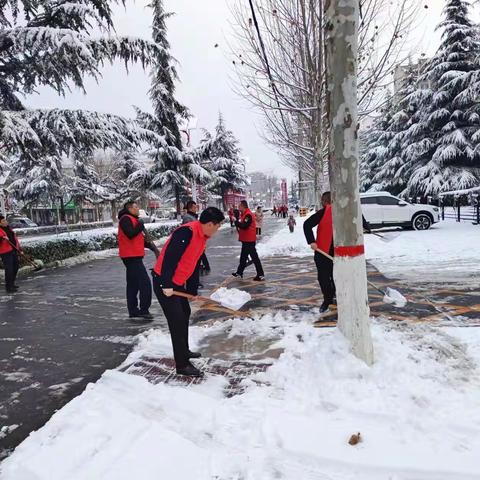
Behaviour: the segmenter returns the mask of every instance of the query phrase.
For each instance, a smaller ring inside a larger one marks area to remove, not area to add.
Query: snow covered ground
[[[5,480],[132,480],[174,479],[179,480],[243,479],[394,480],[471,480],[480,478],[480,378],[480,349],[468,346],[480,344],[480,329],[469,329],[467,345],[444,332],[426,327],[407,328],[393,323],[378,322],[372,327],[377,361],[371,369],[352,356],[344,339],[337,330],[313,330],[309,315],[292,312],[261,316],[255,320],[235,319],[208,328],[192,327],[192,336],[196,343],[218,334],[277,339],[274,346],[285,350],[282,356],[264,373],[245,381],[246,393],[230,398],[223,397],[224,377],[212,376],[202,384],[187,387],[148,383],[144,378],[115,371],[107,371],[102,378],[51,418],[45,427],[30,436],[1,466],[0,479]],[[167,333],[155,330],[143,336],[127,363],[143,355],[170,356],[170,342]],[[354,447],[347,444],[350,436],[359,432],[363,441]]]
[[[437,281],[463,285],[467,282],[472,286],[480,285],[480,226],[465,222],[458,223],[453,220],[447,220],[434,225],[431,229],[426,231],[400,230],[392,232],[379,232],[385,239],[369,234],[365,235],[366,258],[386,276],[421,283]],[[312,256],[312,251],[306,243],[303,233],[303,219],[298,218],[295,231],[292,235],[286,227],[266,242],[258,246],[260,257],[275,254],[299,256]]]
[[[212,374],[202,383],[190,387],[150,383],[142,377],[108,370],[100,380],[54,415],[42,429],[30,435],[0,467],[0,480],[132,480],[174,479],[181,480],[480,480],[480,328],[436,328],[426,325],[408,325],[376,318],[372,328],[376,362],[371,369],[351,355],[348,344],[336,329],[314,329],[311,324],[318,314],[293,311],[259,314],[253,318],[237,318],[207,326],[191,327],[191,342],[193,349],[222,337],[270,343],[270,351],[284,351],[267,370],[243,381],[245,393],[229,398],[224,397],[225,377]],[[439,281],[439,260],[449,276],[460,275],[462,269],[455,270],[459,262],[477,268],[479,227],[445,221],[428,232],[402,232],[388,243],[367,235],[367,254],[383,272],[413,280],[427,271]],[[258,246],[261,254],[312,255],[305,244],[300,220],[294,235],[286,227]],[[126,361],[127,366],[142,357],[171,357],[170,337],[166,331],[152,330],[140,337],[134,351]],[[353,447],[348,442],[350,435],[361,433],[362,441]]]

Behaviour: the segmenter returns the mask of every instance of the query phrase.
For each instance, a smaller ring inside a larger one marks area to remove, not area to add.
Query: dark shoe
[[[237,273],[239,272],[236,272],[232,273],[233,278],[234,277],[243,279],[243,274]]]
[[[188,355],[190,359],[191,358],[201,358],[202,356],[203,355],[199,352],[192,352],[190,351]]]
[[[191,364],[188,365],[182,368],[177,368],[176,371],[177,375],[189,376],[196,377],[201,377],[205,374]]]
[[[320,313],[325,313],[329,311],[329,306],[331,302],[328,302],[324,301],[321,306],[320,309]]]
[[[259,281],[257,282],[264,281],[265,281],[265,277],[260,275],[256,275],[258,276],[254,277],[253,281]]]
[[[138,315],[138,317],[146,319],[154,319],[154,317],[151,313],[147,311],[148,312],[140,312]]]

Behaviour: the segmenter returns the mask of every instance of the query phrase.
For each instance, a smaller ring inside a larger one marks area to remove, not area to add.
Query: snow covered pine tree
[[[209,192],[221,196],[224,202],[223,207],[226,212],[229,206],[225,204],[225,193],[230,189],[243,189],[250,183],[248,175],[245,172],[245,160],[241,155],[241,150],[238,145],[238,141],[235,137],[232,131],[227,129],[222,115],[220,112],[218,123],[215,130],[215,136],[213,137],[207,132],[205,137],[201,145],[206,150],[205,159],[201,162],[204,166],[211,174],[211,178],[206,187]]]
[[[478,28],[469,18],[469,2],[462,0],[447,0],[444,9],[444,19],[437,28],[443,28],[442,41],[439,49],[435,55],[424,67],[415,89],[405,100],[409,118],[404,119],[404,129],[398,133],[391,145],[390,155],[377,175],[377,179],[395,178],[402,181],[406,188],[400,193],[410,196],[420,196],[435,195],[444,191],[470,188],[480,184],[480,105],[477,100],[480,89],[480,43],[478,39]]]
[[[153,10],[153,40],[158,47],[157,54],[154,59],[151,76],[152,84],[149,92],[154,114],[143,112],[137,109],[137,119],[144,128],[156,134],[158,139],[152,137],[148,154],[153,160],[152,168],[133,176],[134,183],[146,185],[151,189],[161,189],[174,195],[178,215],[181,211],[181,199],[184,195],[192,177],[201,182],[210,177],[208,172],[201,167],[194,152],[188,150],[184,151],[181,139],[179,123],[182,119],[188,118],[188,112],[185,106],[181,105],[175,98],[175,82],[177,75],[173,58],[169,52],[169,45],[167,37],[166,19],[171,15],[164,10],[163,0],[152,0],[150,6]]]
[[[20,101],[20,96],[31,94],[40,86],[50,87],[61,95],[68,93],[72,84],[84,91],[84,77],[89,76],[99,80],[101,76],[100,69],[103,63],[121,59],[127,63],[141,61],[145,66],[157,52],[158,46],[145,40],[112,36],[93,37],[89,34],[95,25],[108,33],[113,29],[111,5],[116,0],[68,0],[0,0],[0,164],[11,163],[13,182],[9,188],[23,201],[35,200],[43,195],[52,198],[58,194],[58,181],[61,176],[61,157],[78,151],[87,156],[98,148],[111,147],[117,149],[133,148],[153,134],[144,131],[131,122],[113,115],[77,110],[54,110],[29,109]]]

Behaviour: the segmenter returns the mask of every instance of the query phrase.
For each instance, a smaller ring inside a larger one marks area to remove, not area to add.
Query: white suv
[[[387,192],[369,192],[360,194],[363,215],[370,224],[372,228],[378,228],[392,226],[396,226],[408,228],[412,228],[416,230],[428,230],[432,224],[440,221],[439,210],[436,206],[417,204],[411,204],[394,196]]]

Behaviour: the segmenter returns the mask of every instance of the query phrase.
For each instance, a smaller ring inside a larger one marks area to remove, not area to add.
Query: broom
[[[8,239],[6,239],[7,241],[17,253],[25,258],[25,259],[30,265],[34,267],[34,271],[39,271],[43,269],[43,265],[39,264],[38,264],[27,257],[23,255],[23,253],[18,249],[16,245],[15,245]]]

